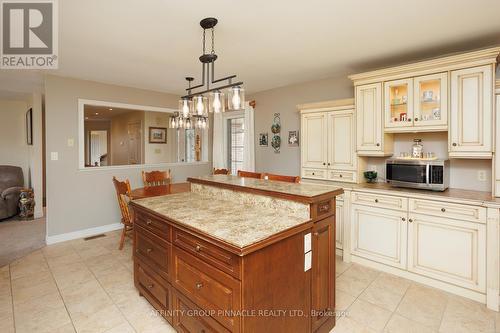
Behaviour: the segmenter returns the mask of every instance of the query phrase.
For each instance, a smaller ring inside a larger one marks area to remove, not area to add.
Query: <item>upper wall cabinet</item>
[[[356,86],[356,122],[357,124],[356,139],[357,154],[361,156],[388,156],[392,155],[392,138],[386,138],[384,134],[382,123],[382,83],[371,84]]]
[[[322,168],[326,169],[327,165],[327,138],[328,140],[327,131],[327,113],[310,113],[308,114],[304,114],[301,119],[301,141],[302,153],[301,151],[302,166],[314,168]]]
[[[494,73],[492,65],[483,66],[451,71],[451,100],[449,142],[449,157],[477,158],[492,158],[493,97]]]

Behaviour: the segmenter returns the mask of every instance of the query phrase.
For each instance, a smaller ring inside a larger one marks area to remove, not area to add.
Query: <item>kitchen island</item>
[[[335,197],[343,193],[343,189],[306,184],[297,184],[222,175],[187,179],[192,184],[190,192],[131,201],[134,220],[134,281],[139,292],[180,332],[329,332],[335,324]]]

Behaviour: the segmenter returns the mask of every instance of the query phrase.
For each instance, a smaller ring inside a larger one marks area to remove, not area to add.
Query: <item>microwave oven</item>
[[[403,187],[432,190],[437,191],[445,191],[449,186],[449,161],[447,160],[405,159],[390,159],[386,161],[386,178],[387,182],[396,187]]]

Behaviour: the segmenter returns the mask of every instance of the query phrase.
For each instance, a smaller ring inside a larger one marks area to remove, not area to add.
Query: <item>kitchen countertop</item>
[[[463,200],[477,204],[500,206],[500,198],[493,197],[491,192],[487,192],[470,190],[449,188],[443,192],[405,188],[393,187],[389,184],[380,182],[376,183],[362,183],[358,184],[334,182],[308,179],[303,179],[303,182],[310,184],[321,185],[329,187],[332,186],[336,188],[341,187],[347,190],[356,190],[365,191],[386,192],[390,195],[405,195],[419,197],[427,197],[427,199],[431,199],[433,197],[437,199],[445,200],[449,199],[454,200]]]
[[[293,183],[260,179],[241,177],[229,175],[210,175],[191,178],[187,178],[189,182],[230,188],[237,191],[240,190],[248,191],[252,190],[259,193],[272,196],[273,195],[285,197],[290,200],[308,202],[312,202],[319,198],[327,196],[333,196],[343,194],[342,186],[330,186],[327,188],[315,184]]]
[[[295,215],[288,211],[266,208],[247,203],[241,203],[225,200],[215,200],[212,196],[189,192],[135,200],[133,203],[177,222],[196,229],[204,233],[241,248],[251,245],[295,226],[308,222],[311,218],[306,218]]]

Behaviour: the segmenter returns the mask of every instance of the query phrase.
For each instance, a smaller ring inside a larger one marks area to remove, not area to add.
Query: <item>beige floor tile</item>
[[[116,258],[110,254],[105,254],[99,256],[88,259],[85,262],[88,268],[98,277],[109,274],[115,273],[125,266]]]
[[[393,314],[393,315],[384,329],[384,333],[437,333],[437,331],[411,320],[401,316],[397,314]]]
[[[132,327],[128,322],[125,322],[120,325],[110,329],[110,330],[105,331],[105,333],[135,333],[135,331]]]
[[[383,289],[377,286],[372,283],[359,297],[361,299],[367,301],[371,303],[379,306],[392,312],[395,311],[403,296],[403,294],[394,293],[386,289]]]
[[[359,279],[356,277],[349,276],[344,273],[336,279],[336,288],[349,294],[355,297],[357,297],[369,286],[371,282],[365,279]]]
[[[403,316],[435,329],[438,329],[445,309],[448,298],[447,294],[436,289],[416,284],[412,284],[403,298],[396,311],[399,314]]]
[[[49,294],[58,292],[57,287],[50,271],[43,271],[35,275],[29,275],[18,278],[12,280],[12,289],[13,299],[15,303],[20,303],[43,296]]]
[[[59,293],[52,293],[54,294],[45,295],[37,299],[18,304],[14,304],[16,333],[21,333],[25,332],[29,333],[38,332],[36,333],[48,332],[52,332],[56,329],[71,323],[71,321]]]
[[[0,314],[0,332],[5,333],[13,333],[15,332],[14,325],[14,319],[12,315],[11,313],[11,315],[3,317]]]
[[[34,275],[49,270],[46,260],[41,251],[35,251],[35,252],[25,257],[19,259],[14,262],[10,265],[10,269],[11,279],[19,278],[25,276]]]
[[[348,307],[352,305],[356,298],[353,296],[345,292],[340,290],[336,290],[335,294],[336,300],[335,304],[336,306],[336,310],[339,311],[345,311]]]
[[[10,275],[8,265],[6,270],[4,267],[0,273],[0,299],[4,298],[5,297],[9,297],[11,294],[11,286]]]
[[[348,318],[343,318],[337,322],[336,325],[333,330],[330,331],[330,333],[373,333],[377,332],[359,323],[352,319]]]
[[[44,255],[47,259],[51,258],[55,258],[60,256],[64,256],[73,253],[75,253],[74,249],[70,242],[61,242],[63,243],[52,244],[54,245],[49,245],[43,248],[42,251]]]
[[[85,260],[88,259],[102,255],[111,253],[111,251],[99,245],[95,246],[92,244],[84,244],[87,246],[77,247],[75,249],[79,256]]]
[[[495,332],[495,321],[496,313],[487,309],[485,305],[463,298],[455,296],[450,296],[443,317],[439,331],[443,333],[460,333],[464,332],[491,333]]]
[[[357,299],[351,306],[348,310],[347,318],[353,319],[358,322],[365,326],[370,328],[376,331],[381,331],[389,320],[393,312],[359,299]]]
[[[51,333],[74,333],[76,332],[74,327],[72,323],[70,323],[65,325],[64,325],[55,329],[53,329]]]
[[[67,254],[55,257],[51,257],[47,258],[47,261],[51,269],[55,268],[59,266],[63,266],[83,261],[81,257],[75,252],[70,252],[67,253]]]
[[[374,280],[372,285],[379,288],[390,291],[397,294],[402,295],[407,291],[410,286],[412,282],[409,280],[390,274],[382,273]]]
[[[336,276],[338,276],[345,272],[351,265],[351,263],[347,263],[343,261],[341,257],[337,256],[336,259]]]
[[[373,269],[356,264],[352,264],[342,275],[344,275],[352,277],[356,277],[357,279],[364,280],[371,282],[373,282],[381,273],[381,272]]]
[[[101,309],[113,305],[112,301],[104,290],[95,279],[81,283],[75,288],[69,288],[61,291],[63,299],[72,318],[85,316],[89,316],[97,312]]]
[[[81,315],[73,316],[71,317],[73,321],[75,327],[78,333],[102,333],[114,328],[127,322],[126,321],[118,309],[115,305],[111,305],[100,309],[96,312],[88,316]]]
[[[94,275],[90,271],[83,262],[77,262],[75,263],[58,266],[51,268],[58,287],[62,290],[69,288],[74,288],[79,284],[87,281],[95,279]]]

